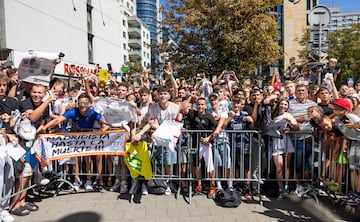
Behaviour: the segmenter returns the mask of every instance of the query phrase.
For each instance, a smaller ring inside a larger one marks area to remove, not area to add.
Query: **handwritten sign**
[[[43,148],[42,151],[46,149],[47,160],[56,160],[66,158],[82,156],[105,155],[125,155],[125,143],[127,139],[127,132],[123,130],[112,130],[114,131],[96,132],[76,132],[66,133],[46,134],[42,134],[40,137]],[[44,155],[43,151],[41,155]]]

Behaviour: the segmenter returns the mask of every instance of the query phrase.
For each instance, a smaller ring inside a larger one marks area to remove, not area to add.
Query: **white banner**
[[[133,122],[137,122],[136,109],[135,107],[131,106],[129,102],[118,99],[102,98],[101,98],[96,102],[95,102],[93,106],[95,111],[101,114],[102,114],[106,121],[114,127],[120,127],[126,125],[127,125],[127,123],[131,121]]]
[[[50,77],[54,70],[55,61],[58,57],[58,54],[54,53],[48,53],[31,51],[25,53],[19,65],[18,69],[18,73],[21,80],[27,82],[36,84],[40,84],[47,85],[50,81]]]
[[[45,134],[40,135],[41,142],[42,146],[42,150],[37,151],[41,158],[45,160],[45,154],[47,160],[54,160],[66,158],[82,156],[103,155],[125,155],[125,143],[127,139],[127,132],[123,130],[113,130],[115,131],[93,132],[75,132],[67,133]],[[41,154],[40,156],[39,151]]]

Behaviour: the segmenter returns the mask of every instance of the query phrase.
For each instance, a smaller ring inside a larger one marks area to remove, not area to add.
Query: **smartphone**
[[[108,63],[107,65],[108,71],[112,71],[112,68],[111,63]]]
[[[229,74],[229,71],[225,70],[227,71],[224,71],[224,75],[223,78],[226,79]]]
[[[344,115],[344,116],[339,119],[345,124],[348,122],[346,121],[350,119],[348,117]]]

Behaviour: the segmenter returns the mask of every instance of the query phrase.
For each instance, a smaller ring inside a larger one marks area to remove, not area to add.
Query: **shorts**
[[[306,171],[310,171],[312,166],[312,141],[300,140],[296,140],[296,168],[297,172],[301,172],[302,170]],[[305,141],[305,145],[304,143]]]
[[[360,170],[360,144],[359,144],[356,142],[352,141],[352,143],[348,154],[348,158],[349,168],[352,169]]]
[[[347,152],[344,152],[340,151],[338,157],[336,161],[336,163],[343,164],[348,164],[348,159]]]
[[[28,177],[32,176],[33,172],[33,170],[30,164],[31,163],[29,163],[19,160],[20,161],[16,161],[14,164],[15,177],[17,178],[22,177]]]
[[[153,149],[151,157],[159,161],[165,165],[169,165],[176,164],[177,162],[177,151],[175,148],[174,152],[171,152],[169,148],[164,147],[160,146],[154,146]]]
[[[216,164],[217,162],[217,166],[222,167],[226,167],[227,169],[231,168],[231,150],[229,142],[225,141],[217,141],[215,146],[214,153],[214,160]]]
[[[272,156],[276,156],[281,155],[287,153],[294,153],[295,151],[291,139],[289,135],[285,135],[282,137],[284,137],[283,139],[277,138],[272,138]]]

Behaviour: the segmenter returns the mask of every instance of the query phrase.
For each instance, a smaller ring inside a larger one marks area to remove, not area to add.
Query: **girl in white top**
[[[295,149],[289,134],[290,130],[290,127],[295,130],[299,130],[299,126],[295,118],[291,114],[287,112],[289,107],[289,101],[283,98],[278,101],[272,114],[272,122],[279,123],[284,122],[284,129],[281,133],[281,137],[277,138],[273,137],[272,140],[273,159],[276,167],[279,189],[279,195],[278,199],[281,200],[287,194],[288,190],[288,181],[290,173],[290,165],[293,152],[294,153]],[[283,171],[284,159],[286,164],[285,169],[285,189],[283,189]]]

